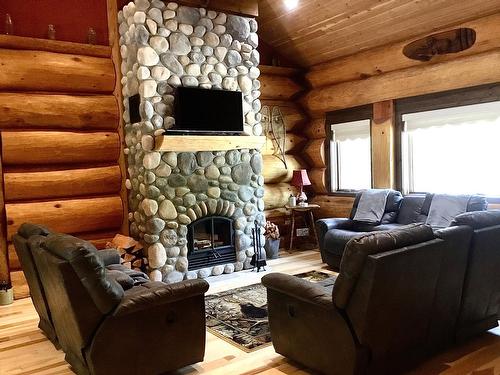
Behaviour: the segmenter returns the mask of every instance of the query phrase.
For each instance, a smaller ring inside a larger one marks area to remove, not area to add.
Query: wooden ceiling
[[[340,57],[383,45],[405,40],[473,19],[500,12],[500,0],[299,0],[298,7],[292,10],[287,9],[283,0],[259,0],[259,34],[261,38],[275,48],[279,53],[303,67],[308,67]]]

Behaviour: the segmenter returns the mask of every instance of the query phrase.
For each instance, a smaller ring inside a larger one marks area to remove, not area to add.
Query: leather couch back
[[[433,194],[412,194],[404,196],[400,206],[396,221],[399,224],[408,224],[422,222],[426,222],[433,196]],[[472,195],[467,207],[467,212],[476,211],[483,211],[487,209],[487,201],[484,196]]]
[[[85,362],[82,351],[88,344],[93,334],[105,315],[115,308],[123,296],[123,289],[113,280],[108,280],[104,266],[94,246],[87,242],[71,236],[62,234],[52,234],[46,237],[40,236],[32,236],[29,240],[29,244],[33,252],[36,265],[40,273],[41,279],[46,291],[47,299],[54,321],[56,331],[61,345],[65,352]]]
[[[12,238],[15,248],[18,257],[29,287],[31,297],[35,308],[40,318],[40,327],[50,336],[54,336],[54,332],[51,315],[47,303],[46,295],[40,280],[40,276],[35,264],[31,250],[28,245],[28,239],[33,235],[38,235],[45,236],[52,232],[45,227],[38,225],[25,223],[21,225],[18,231]]]
[[[340,267],[340,272],[336,280],[333,292],[333,301],[338,308],[344,309],[348,305],[350,297],[354,290],[358,280],[361,276],[365,262],[370,255],[382,253],[431,240],[435,238],[431,228],[423,224],[410,224],[410,225],[395,229],[391,231],[384,231],[372,232],[356,238],[351,239],[347,244],[342,259]]]
[[[469,261],[465,279],[459,324],[462,328],[464,337],[480,332],[485,324],[495,323],[500,313],[500,211],[484,211],[482,212],[470,212],[457,216],[451,225],[466,225],[473,229],[473,236],[469,254]]]
[[[422,224],[414,224],[389,232],[374,232],[357,239],[351,240],[347,246],[342,262],[339,276],[334,286],[333,299],[336,306],[345,310],[346,315],[360,344],[370,348],[374,366],[390,363],[396,367],[405,365],[414,360],[418,360],[426,355],[430,337],[429,330],[434,326],[432,321],[436,292],[445,253],[445,241],[435,237],[431,228]]]
[[[399,191],[391,190],[387,197],[384,215],[383,215],[382,219],[381,224],[387,224],[392,223],[395,221],[403,196]],[[359,191],[356,195],[350,215],[350,219],[354,218],[358,207],[359,201],[363,192],[364,191]]]

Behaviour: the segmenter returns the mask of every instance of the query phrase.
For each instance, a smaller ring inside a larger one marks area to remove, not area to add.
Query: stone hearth
[[[256,20],[198,8],[185,7],[173,2],[167,3],[157,0],[137,0],[123,7],[118,16],[122,60],[125,136],[128,166],[129,214],[131,235],[143,242],[147,251],[151,279],[175,282],[184,279],[208,277],[250,268],[250,261],[254,252],[251,231],[256,220],[262,227],[265,223],[263,196],[262,157],[258,149],[249,149],[222,151],[176,152],[154,152],[154,136],[160,135],[174,124],[173,105],[175,98],[174,87],[183,86],[240,91],[243,95],[244,130],[247,135],[261,135],[260,110],[259,55],[257,49]],[[187,225],[209,214],[232,218],[235,231],[236,262],[188,271]],[[131,123],[128,97],[140,94],[140,122]]]

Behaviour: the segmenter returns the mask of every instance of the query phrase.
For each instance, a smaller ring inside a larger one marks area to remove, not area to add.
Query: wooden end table
[[[295,233],[295,218],[296,214],[303,214],[306,225],[308,223],[308,219],[310,220],[310,224],[308,224],[311,234],[311,229],[318,247],[319,247],[319,244],[315,224],[314,216],[312,211],[321,207],[316,204],[310,204],[306,206],[298,206],[300,205],[292,206],[286,205],[285,208],[291,211],[291,224],[290,241],[289,252],[292,252],[293,240]]]

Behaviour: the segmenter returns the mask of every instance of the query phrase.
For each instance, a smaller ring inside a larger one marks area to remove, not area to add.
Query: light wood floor
[[[74,374],[64,359],[63,351],[57,351],[37,327],[38,318],[30,299],[22,299],[9,306],[0,307],[0,375],[27,374],[47,375]],[[311,374],[308,370],[276,354],[271,346],[249,353],[247,353],[207,332],[206,354],[204,362],[177,371],[176,375],[193,374],[229,375],[244,374],[248,375],[259,374],[273,375],[288,374]],[[411,375],[463,375],[467,374],[482,375],[500,375],[500,330],[496,329],[468,343],[450,350],[430,360],[411,373]],[[294,274],[319,269],[331,272],[321,263],[317,252],[307,251],[284,256],[269,262],[268,271],[276,271]],[[259,281],[263,273],[241,272],[209,280],[211,284],[210,293],[252,284]]]

